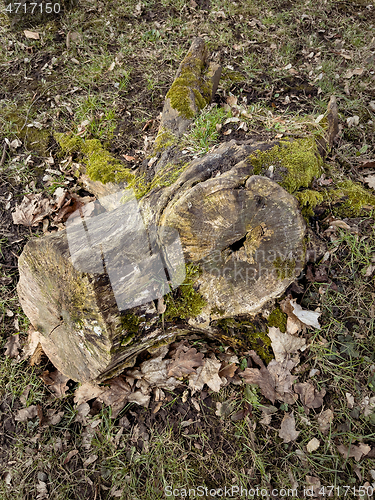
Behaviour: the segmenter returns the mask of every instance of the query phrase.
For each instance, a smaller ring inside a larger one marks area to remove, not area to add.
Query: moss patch
[[[365,206],[369,207],[371,206],[375,208],[375,196],[361,185],[350,180],[345,180],[337,183],[336,185],[337,189],[332,190],[327,193],[327,201],[333,203],[342,202],[339,207],[333,207],[333,214],[340,217],[352,217],[359,216],[363,211]]]
[[[264,362],[268,364],[273,358],[273,352],[271,346],[271,340],[267,334],[268,330],[263,332],[261,329],[247,319],[244,320],[232,318],[227,318],[217,321],[217,325],[227,333],[230,339],[236,338],[238,341],[242,337],[246,342],[246,348],[251,348],[262,358]]]
[[[82,154],[84,162],[86,166],[86,172],[90,179],[104,183],[111,182],[117,183],[126,181],[130,185],[134,180],[134,173],[122,164],[119,160],[114,157],[104,148],[99,140],[95,139],[85,140],[73,134],[55,133],[54,137],[60,146],[61,150],[60,156],[76,153]]]
[[[263,152],[257,151],[250,156],[249,159],[254,169],[254,174],[259,175],[264,175],[270,167],[273,167],[274,179],[292,195],[301,188],[309,186],[314,178],[320,177],[322,170],[323,161],[319,153],[314,137],[309,137],[290,141],[288,140],[282,141],[271,149]]]
[[[280,308],[276,307],[269,315],[267,320],[269,327],[275,327],[279,328],[282,333],[286,333],[287,316],[286,314],[282,312]]]
[[[155,140],[154,147],[154,152],[157,153],[164,150],[169,147],[177,143],[177,138],[172,132],[167,129],[163,127],[161,127]]]
[[[301,207],[302,215],[306,218],[314,215],[313,209],[317,206],[324,201],[324,194],[320,192],[308,189],[301,191],[294,194],[299,202]]]
[[[199,315],[206,303],[202,296],[194,289],[194,283],[201,273],[198,266],[191,264],[186,264],[186,276],[184,282],[179,286],[177,290],[172,293],[167,294],[164,298],[166,309],[164,316],[167,319],[180,318],[185,319]]]
[[[204,65],[201,59],[194,57],[189,53],[185,58],[182,65],[180,75],[176,78],[166,96],[170,99],[171,107],[179,112],[180,116],[187,119],[193,119],[196,113],[196,107],[199,110],[203,109],[211,100],[212,86],[208,81],[205,81],[203,73]]]

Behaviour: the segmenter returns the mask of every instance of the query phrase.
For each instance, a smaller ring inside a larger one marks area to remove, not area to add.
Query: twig
[[[4,145],[1,159],[0,160],[0,168],[2,167],[5,161],[6,153],[6,151],[8,146],[7,142],[4,142]]]

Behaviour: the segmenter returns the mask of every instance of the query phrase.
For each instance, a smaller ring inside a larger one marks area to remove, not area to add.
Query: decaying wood
[[[152,188],[140,201],[136,210],[132,199],[128,204],[115,193],[116,187],[91,182],[91,188],[100,199],[100,208],[89,217],[82,213],[68,224],[66,230],[28,242],[19,260],[20,279],[18,289],[21,305],[35,328],[42,333],[42,348],[59,370],[76,381],[103,380],[134,364],[137,354],[156,344],[170,342],[178,335],[190,335],[197,332],[215,336],[220,334],[210,324],[210,320],[258,312],[267,301],[283,293],[289,284],[300,274],[305,262],[304,238],[306,227],[296,199],[270,178],[256,175],[248,156],[257,151],[266,151],[276,146],[277,142],[238,144],[234,140],[217,146],[202,158],[191,161],[172,185]],[[207,63],[207,53],[203,40],[195,39],[175,78],[180,78],[193,58],[201,63],[193,66],[192,89],[187,98],[193,116],[187,117],[172,106],[172,100],[167,96],[159,132],[167,131],[177,137],[186,131],[199,109],[194,90],[208,81],[213,93],[217,87],[221,68]],[[194,286],[208,303],[200,315],[181,324],[161,326],[158,315],[164,312],[162,296],[182,282],[185,271],[184,263],[192,263],[200,267],[201,273]],[[140,169],[151,178],[179,152],[175,144],[156,152],[158,161],[148,169],[147,164]],[[139,319],[138,328],[132,330],[123,318],[130,313]]]

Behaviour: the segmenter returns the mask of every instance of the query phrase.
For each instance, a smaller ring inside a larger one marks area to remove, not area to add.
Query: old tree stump
[[[220,76],[220,67],[208,62],[205,43],[197,37],[182,63],[166,99],[152,160],[147,159],[135,174],[128,173],[126,191],[115,183],[101,183],[97,172],[82,178],[99,200],[67,221],[66,230],[29,241],[19,260],[20,278],[18,292],[23,309],[40,336],[42,348],[57,368],[75,381],[104,380],[135,363],[137,355],[153,346],[171,342],[179,335],[201,334],[220,336],[219,330],[211,321],[238,316],[255,314],[273,299],[281,295],[304,267],[306,258],[306,225],[297,200],[291,193],[301,187],[308,187],[313,178],[320,175],[322,160],[315,140],[256,142],[238,143],[234,140],[218,145],[204,156],[184,163],[178,143],[201,109],[209,104],[217,88]],[[286,153],[293,158],[289,162],[285,160]],[[140,178],[144,186],[140,195]]]

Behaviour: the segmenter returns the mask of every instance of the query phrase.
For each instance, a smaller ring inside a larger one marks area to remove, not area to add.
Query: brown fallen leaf
[[[131,388],[129,384],[120,376],[118,376],[105,383],[110,385],[108,390],[99,395],[97,399],[106,405],[111,407],[112,411],[112,418],[115,418],[120,412],[128,401],[128,397],[131,392]]]
[[[224,377],[228,379],[230,379],[234,377],[235,373],[238,368],[238,365],[234,363],[225,364],[224,362],[224,366],[222,366],[218,374],[219,374],[219,377]]]
[[[148,385],[152,387],[156,386],[168,390],[168,389],[173,390],[181,383],[173,377],[169,377],[167,372],[171,361],[170,359],[163,359],[168,352],[168,346],[163,346],[153,353],[152,358],[143,362],[140,366],[141,374],[136,376],[135,378],[142,378]]]
[[[24,30],[24,34],[26,38],[31,39],[33,39],[38,40],[40,37],[38,32],[34,32],[26,30]]]
[[[293,310],[294,310],[292,306],[290,296],[281,301],[280,304],[281,311],[287,314],[287,318],[286,333],[293,335],[301,331],[305,331],[305,328],[303,324],[294,313]]]
[[[364,181],[370,188],[375,189],[375,175],[371,175],[364,178]]]
[[[63,465],[65,465],[69,462],[71,458],[79,453],[80,452],[76,449],[74,449],[69,452],[63,462]]]
[[[151,396],[147,394],[142,393],[142,391],[136,391],[133,393],[129,394],[128,399],[129,402],[133,402],[141,406],[148,407]]]
[[[189,387],[192,391],[192,395],[197,391],[201,391],[205,383],[207,386],[215,392],[219,392],[222,382],[218,374],[221,366],[221,361],[214,357],[205,359],[204,364],[197,369],[195,373],[189,375]]]
[[[282,333],[279,328],[274,327],[270,327],[268,335],[271,340],[271,346],[274,352],[276,361],[282,362],[289,354],[293,354],[302,349],[306,347],[306,339],[294,335],[290,335],[287,333]]]
[[[312,476],[306,476],[306,480],[307,484],[306,492],[309,492],[309,496],[320,497],[321,497],[320,490],[321,492],[321,482],[319,478]]]
[[[189,374],[195,372],[194,368],[204,365],[203,360],[204,355],[202,353],[198,353],[195,348],[190,348],[187,352],[180,351],[177,357],[169,364],[167,372],[167,377],[175,377],[179,378]]]
[[[348,447],[344,445],[338,445],[337,448],[340,454],[346,459],[350,458],[351,457],[355,458],[356,461],[359,461],[362,457],[366,455],[370,452],[371,448],[368,444],[361,443],[357,446],[352,444]]]
[[[43,372],[41,377],[47,386],[49,387],[56,397],[61,397],[65,395],[68,388],[66,382],[70,379],[57,370],[50,372],[47,370]]]
[[[270,400],[273,404],[277,398],[277,395],[275,389],[274,381],[271,376],[267,369],[264,366],[259,369],[253,368],[247,368],[242,372],[239,375],[244,378],[245,383],[258,385],[263,396]]]
[[[298,383],[294,385],[294,390],[300,397],[300,399],[306,410],[306,408],[317,408],[321,407],[323,403],[323,399],[327,391],[324,388],[319,392],[315,389],[313,385],[307,382],[305,383]]]
[[[285,415],[281,423],[281,426],[279,432],[279,437],[282,438],[284,443],[288,443],[296,440],[300,432],[301,431],[296,431],[295,424],[295,419],[293,415],[293,413],[289,414],[285,414]]]
[[[325,435],[328,431],[330,427],[331,422],[333,421],[334,415],[333,411],[329,409],[327,409],[317,416],[317,420],[319,427],[320,431]]]
[[[15,418],[16,421],[24,422],[37,416],[38,414],[38,410],[36,405],[32,405],[28,407],[18,410],[16,415]]]
[[[364,160],[359,163],[358,168],[375,168],[375,160]]]
[[[74,401],[79,407],[79,405],[88,401],[92,399],[96,399],[104,392],[109,389],[106,387],[100,387],[99,385],[92,382],[85,382],[75,390],[74,397]]]
[[[311,453],[312,452],[316,451],[319,447],[320,445],[320,441],[316,438],[314,437],[307,443],[306,448],[307,452]]]
[[[36,194],[26,194],[23,199],[20,205],[16,205],[16,210],[12,213],[13,223],[31,227],[32,226],[36,226],[47,216],[52,213],[53,209],[50,199],[43,198],[43,193],[38,193]]]
[[[336,138],[339,131],[338,118],[338,108],[335,96],[331,96],[327,109],[327,133],[326,131],[329,147],[331,149],[334,143],[335,138]]]
[[[10,337],[7,341],[4,346],[5,350],[5,355],[11,358],[16,358],[19,354],[20,348],[21,350],[20,343],[19,334],[15,334]]]

